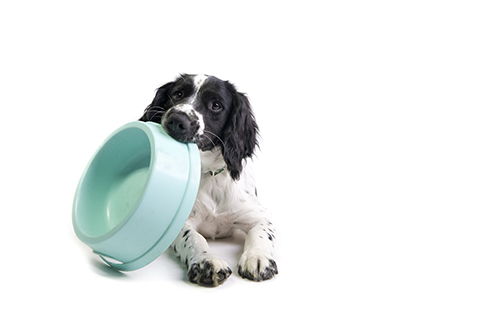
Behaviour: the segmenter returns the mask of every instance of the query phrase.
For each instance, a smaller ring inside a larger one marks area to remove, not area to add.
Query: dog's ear
[[[139,121],[152,121],[160,123],[161,117],[166,111],[164,107],[166,103],[170,98],[168,94],[169,90],[174,86],[174,82],[170,82],[157,89],[156,94],[151,104],[145,109],[143,114]]]
[[[224,132],[224,144],[222,149],[223,153],[223,157],[227,165],[227,167],[233,180],[238,180],[243,168],[243,160],[249,157],[252,157],[255,149],[258,144],[257,136],[258,132],[258,128],[248,99],[244,94],[237,92],[234,97],[233,108],[229,121],[226,126]]]

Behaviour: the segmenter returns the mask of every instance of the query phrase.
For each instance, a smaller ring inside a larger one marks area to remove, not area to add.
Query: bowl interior
[[[77,227],[86,235],[92,237],[101,236],[118,226],[132,214],[140,202],[150,176],[150,166],[152,153],[150,139],[142,129],[131,127],[117,133],[107,141],[96,154],[84,176],[83,181],[78,191],[77,212]]]

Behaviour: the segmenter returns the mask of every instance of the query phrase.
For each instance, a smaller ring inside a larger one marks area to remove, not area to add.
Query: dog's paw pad
[[[254,281],[261,281],[270,279],[274,277],[278,273],[278,269],[275,261],[270,257],[261,254],[255,253],[251,253],[245,252],[242,256],[239,262],[238,267],[238,274],[242,277]]]
[[[188,277],[190,282],[205,286],[211,287],[215,287],[223,283],[232,273],[231,269],[229,268],[227,263],[223,260],[219,258],[215,257],[210,257],[204,259],[197,262],[192,263],[188,271]]]

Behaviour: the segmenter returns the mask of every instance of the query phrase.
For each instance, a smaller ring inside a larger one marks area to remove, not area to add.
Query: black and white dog
[[[167,83],[158,89],[152,103],[148,106],[140,120],[160,123],[168,134],[178,141],[196,143],[200,150],[202,171],[199,191],[192,211],[181,232],[171,246],[176,254],[187,266],[189,281],[207,286],[217,286],[225,281],[232,273],[226,262],[212,253],[205,238],[213,239],[231,236],[237,228],[246,233],[244,251],[238,264],[238,273],[241,277],[256,281],[271,279],[278,272],[272,253],[275,237],[275,230],[270,219],[270,213],[258,202],[255,183],[246,163],[247,158],[251,158],[257,145],[257,136],[258,128],[249,101],[245,95],[238,92],[232,84],[212,76],[202,75],[182,75],[174,81]]]

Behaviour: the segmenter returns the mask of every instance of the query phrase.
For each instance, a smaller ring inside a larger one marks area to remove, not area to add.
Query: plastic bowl
[[[198,189],[200,178],[200,159],[197,145],[180,143],[169,136],[160,125],[152,122],[142,122],[136,121],[125,125],[118,129],[107,138],[91,159],[80,180],[76,191],[73,208],[73,227],[78,238],[93,249],[94,253],[100,255],[105,262],[118,270],[129,271],[143,267],[159,257],[172,243],[182,228],[192,209]]]

